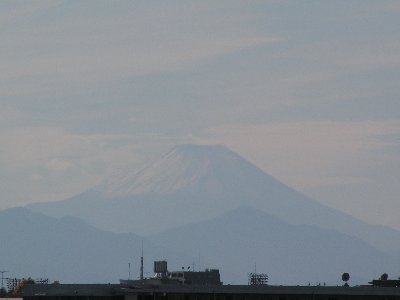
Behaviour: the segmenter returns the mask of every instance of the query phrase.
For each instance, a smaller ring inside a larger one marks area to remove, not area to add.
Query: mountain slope
[[[345,272],[349,272],[353,279],[350,284],[365,284],[374,277],[375,273],[379,275],[385,272],[394,273],[395,269],[391,263],[391,257],[379,251],[357,238],[334,231],[306,225],[291,225],[269,214],[250,207],[240,207],[212,220],[170,229],[156,235],[149,237],[153,242],[176,251],[184,251],[188,253],[199,253],[203,259],[207,259],[213,266],[220,268],[224,283],[237,284],[246,284],[246,273],[254,272],[254,264],[256,263],[257,271],[267,273],[271,284],[306,285],[309,281],[313,284],[336,281]]]
[[[23,208],[12,208],[0,212],[0,235],[1,239],[0,254],[2,261],[2,269],[10,271],[6,274],[12,278],[31,278],[48,277],[51,281],[58,280],[62,283],[118,283],[119,278],[127,278],[129,273],[128,263],[132,263],[132,278],[138,278],[139,274],[141,250],[144,244],[145,256],[145,270],[151,273],[153,261],[167,259],[171,266],[180,267],[182,263],[187,264],[192,262],[193,258],[177,252],[172,252],[161,246],[157,246],[145,239],[134,234],[117,234],[96,229],[80,219],[73,217],[65,217],[61,219],[52,218],[39,213],[35,213]]]
[[[375,247],[386,250],[400,250],[400,232],[387,227],[368,224],[320,203],[288,187],[228,149],[222,146],[208,146],[182,145],[174,148],[166,156],[144,169],[112,178],[84,193],[66,200],[52,203],[37,203],[26,206],[31,210],[41,212],[53,216],[75,215],[99,228],[120,232],[134,232],[140,234],[152,234],[170,227],[210,219],[229,210],[245,205],[264,210],[291,224],[307,224],[332,229],[359,237]]]

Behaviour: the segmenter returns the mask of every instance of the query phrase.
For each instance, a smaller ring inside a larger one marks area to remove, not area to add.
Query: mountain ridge
[[[316,284],[323,281],[329,284],[340,284],[340,277],[343,272],[349,272],[352,276],[351,285],[364,284],[373,279],[376,272],[395,274],[395,264],[391,264],[391,257],[369,245],[358,238],[335,231],[307,225],[291,225],[275,216],[248,206],[231,210],[210,220],[168,229],[156,235],[142,237],[128,233],[112,233],[92,227],[86,222],[70,216],[59,219],[30,211],[25,208],[11,208],[0,212],[0,235],[2,239],[0,254],[4,258],[2,266],[11,272],[8,274],[14,278],[30,277],[35,278],[41,277],[44,272],[50,281],[58,280],[62,283],[116,283],[119,279],[128,277],[128,263],[132,262],[132,279],[139,275],[139,263],[143,245],[146,274],[151,274],[153,260],[168,260],[169,270],[179,270],[182,266],[193,265],[193,269],[200,270],[207,268],[219,269],[222,281],[226,284],[247,284],[247,273],[252,272],[255,262],[259,271],[269,274],[269,284],[306,285],[308,281]]]
[[[252,273],[255,262],[259,271],[268,274],[270,284],[305,285],[309,282],[322,281],[333,284],[340,284],[340,277],[343,272],[348,272],[354,277],[351,284],[364,284],[373,278],[375,272],[387,272],[394,273],[395,269],[391,263],[392,257],[374,248],[358,238],[332,230],[308,225],[292,225],[266,212],[246,206],[234,209],[211,220],[168,229],[158,234],[148,237],[153,243],[164,246],[174,251],[180,250],[186,253],[199,253],[213,265],[219,267],[225,283],[235,284],[239,282],[243,284],[243,272]]]
[[[332,229],[359,237],[380,250],[400,250],[400,232],[388,227],[369,224],[318,202],[280,182],[232,151],[220,145],[216,146],[181,145],[174,148],[154,163],[143,169],[109,179],[97,186],[79,195],[59,202],[29,204],[27,208],[57,217],[68,215],[80,217],[96,227],[117,232],[133,232],[143,235],[153,234],[169,227],[211,219],[229,210],[242,206],[250,206],[270,213],[291,224],[306,224]],[[113,192],[123,196],[115,198]]]
[[[118,283],[119,279],[128,277],[128,263],[132,262],[132,276],[138,277],[141,253],[143,245],[146,252],[145,263],[145,270],[151,271],[154,260],[167,259],[171,265],[180,266],[182,262],[186,264],[193,261],[193,257],[179,252],[173,252],[161,246],[154,244],[145,238],[132,233],[113,233],[95,228],[83,220],[69,216],[60,219],[33,212],[25,208],[17,207],[0,211],[0,235],[2,239],[0,254],[2,258],[2,267],[10,271],[8,275],[14,278],[25,278],[29,277],[36,278],[43,277],[43,273],[52,281],[57,280],[63,283]]]

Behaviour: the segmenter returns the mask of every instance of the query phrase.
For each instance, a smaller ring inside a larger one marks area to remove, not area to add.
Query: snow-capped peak
[[[162,158],[154,163],[139,171],[134,171],[118,177],[109,179],[93,189],[94,192],[110,198],[118,197],[118,198],[141,194],[164,195],[172,194],[180,190],[191,191],[197,187],[202,177],[206,175],[209,170],[212,163],[212,157],[216,155],[221,155],[221,152],[225,153],[235,154],[221,145],[213,146],[200,146],[189,144],[185,144],[174,148]]]

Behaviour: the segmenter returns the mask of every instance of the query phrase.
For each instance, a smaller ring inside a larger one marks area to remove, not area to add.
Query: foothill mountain
[[[207,258],[207,263],[216,266],[224,266],[220,269],[222,278],[230,279],[228,283],[243,283],[243,270],[250,272],[263,272],[268,274],[270,284],[278,285],[283,284],[302,285],[324,283],[331,285],[341,284],[340,278],[344,271],[353,275],[352,284],[365,284],[374,276],[374,272],[381,274],[389,271],[391,275],[396,271],[390,256],[380,251],[357,238],[336,231],[308,225],[292,225],[268,213],[249,207],[239,207],[214,219],[167,230],[158,234],[148,237],[152,242],[165,247],[173,251],[182,251],[186,253],[201,253],[201,257]]]
[[[173,252],[132,233],[122,233],[118,234],[97,229],[78,218],[69,216],[61,218],[56,218],[33,212],[25,208],[18,207],[0,211],[0,232],[1,240],[0,253],[2,270],[8,270],[4,277],[17,278],[49,278],[50,282],[57,281],[61,283],[117,283],[120,278],[129,278],[129,263],[131,263],[132,276],[138,277],[139,271],[142,244],[146,252],[145,265],[150,272],[153,260],[166,259],[173,265],[179,265],[183,262],[192,261],[193,258],[180,252]]]
[[[169,270],[174,271],[189,267],[194,270],[209,268],[219,269],[222,281],[226,284],[247,284],[247,273],[256,271],[268,274],[270,284],[296,285],[319,284],[339,284],[342,272],[349,272],[352,277],[350,284],[365,284],[375,276],[385,273],[394,274],[394,268],[390,256],[358,239],[335,231],[307,225],[291,225],[265,212],[249,207],[240,207],[213,219],[170,229],[155,235],[144,237],[131,233],[116,233],[100,230],[75,217],[55,218],[32,212],[25,208],[12,208],[0,212],[0,225],[2,268],[10,272],[6,275],[15,278],[30,277],[34,278],[43,277],[63,283],[118,283],[119,279],[138,278],[139,273],[141,250],[143,245],[145,276],[152,276],[152,263],[156,260],[168,260]],[[131,272],[127,267],[131,263]]]
[[[29,210],[57,218],[72,216],[80,218],[97,228],[108,231],[109,235],[127,233],[145,236],[155,245],[161,245],[173,252],[185,253],[189,257],[202,257],[201,261],[213,263],[212,267],[219,268],[226,283],[246,283],[246,272],[254,272],[254,263],[261,272],[270,273],[271,280],[277,284],[303,284],[307,281],[330,281],[351,269],[364,283],[385,272],[395,272],[395,259],[387,253],[400,250],[400,232],[388,227],[368,224],[320,203],[290,188],[223,146],[180,145],[176,147],[159,160],[145,168],[111,178],[83,193],[72,198],[56,202],[31,204],[27,206]],[[124,247],[116,242],[114,248]],[[141,247],[135,242],[136,248]]]
[[[343,233],[356,236],[382,250],[400,250],[400,232],[385,226],[368,224],[320,203],[290,188],[228,149],[220,145],[214,146],[201,146],[188,144],[175,147],[168,154],[146,168],[111,178],[83,193],[72,198],[61,201],[46,203],[35,203],[27,206],[30,210],[57,217],[72,215],[83,219],[97,228],[118,232],[133,232],[140,235],[154,234],[167,228],[210,219],[241,206],[251,206],[269,213],[291,224],[306,224],[339,231]]]

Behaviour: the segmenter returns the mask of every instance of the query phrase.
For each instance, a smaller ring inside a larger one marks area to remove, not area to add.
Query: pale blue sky
[[[84,191],[105,178],[147,162],[180,143],[223,144],[285,183],[323,203],[370,222],[388,225],[399,229],[400,161],[400,1],[391,1],[104,1],[0,1],[0,139],[0,176],[2,184],[0,191],[0,209],[40,201],[61,200]]]

